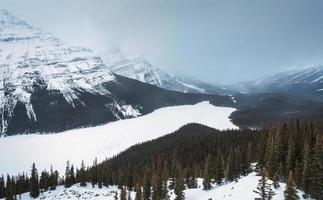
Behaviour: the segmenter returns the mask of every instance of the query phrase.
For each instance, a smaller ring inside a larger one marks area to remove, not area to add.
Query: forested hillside
[[[38,196],[39,192],[53,189],[59,184],[69,188],[75,183],[79,183],[84,186],[89,182],[100,187],[112,185],[118,185],[124,194],[127,190],[136,191],[137,199],[167,199],[168,190],[173,189],[177,199],[185,199],[184,188],[193,188],[197,186],[197,177],[203,177],[203,188],[208,191],[215,183],[220,185],[226,182],[235,181],[251,172],[251,164],[256,162],[259,175],[262,174],[264,182],[263,186],[268,186],[265,176],[273,181],[273,186],[276,187],[278,182],[287,182],[287,187],[285,195],[296,196],[295,189],[301,189],[313,199],[322,199],[323,167],[323,139],[322,128],[318,123],[293,121],[287,124],[279,124],[272,127],[257,131],[249,130],[234,130],[220,131],[197,124],[190,124],[185,126],[173,133],[151,141],[136,145],[121,153],[113,158],[101,163],[94,161],[93,166],[87,168],[83,165],[78,169],[69,163],[67,164],[65,176],[60,176],[53,170],[49,172],[44,171],[40,175],[40,181],[37,177],[37,171],[34,164],[31,177],[23,175],[11,177],[8,175],[5,188],[3,178],[0,184],[0,196],[12,200],[14,195],[29,191],[32,196]],[[259,195],[263,196],[272,195],[269,191]]]

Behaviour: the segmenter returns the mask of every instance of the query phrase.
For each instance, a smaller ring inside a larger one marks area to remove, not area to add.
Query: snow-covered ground
[[[252,200],[260,196],[252,191],[257,189],[256,188],[258,184],[258,180],[262,177],[258,176],[253,172],[246,176],[238,180],[238,182],[233,182],[229,183],[219,186],[214,186],[214,188],[208,191],[203,190],[202,183],[204,179],[198,179],[199,188],[195,189],[189,189],[185,190],[185,195],[187,200],[207,200],[211,198],[214,200]],[[277,194],[273,198],[273,200],[284,200],[284,192],[286,185],[285,183],[280,183],[280,187],[276,189],[273,188],[273,191]],[[304,198],[300,197],[303,195],[303,192],[299,191],[298,194],[301,200]]]
[[[257,197],[257,194],[252,191],[256,189],[260,176],[256,176],[255,173],[251,173],[251,174],[238,180],[238,182],[233,182],[219,186],[216,186],[212,189],[208,191],[204,191],[202,188],[202,179],[198,178],[198,185],[199,185],[197,189],[189,189],[185,190],[185,194],[186,200],[207,200],[211,198],[214,200],[252,200]],[[58,199],[63,200],[91,199],[98,200],[114,200],[115,192],[119,193],[118,194],[118,199],[120,199],[120,190],[115,186],[104,187],[100,190],[96,185],[93,189],[89,182],[86,187],[81,187],[77,184],[67,189],[62,186],[58,187],[56,190],[42,193],[37,199],[43,199],[54,200]],[[285,184],[280,182],[280,187],[274,190],[276,194],[273,198],[273,200],[283,200],[284,196]],[[31,200],[29,193],[24,193],[21,197],[22,200]],[[175,199],[174,191],[170,191],[169,194],[171,200]],[[303,193],[299,190],[298,195],[300,196],[300,200],[303,200],[302,195]],[[132,199],[134,199],[135,192],[131,192]]]
[[[166,134],[171,133],[178,129],[183,125],[194,122],[202,124],[219,129],[225,129],[236,128],[231,122],[228,117],[235,110],[234,108],[220,107],[213,106],[208,102],[202,102],[195,105],[190,105],[167,107],[159,109],[147,115],[136,118],[117,121],[104,125],[95,127],[71,130],[60,133],[47,135],[31,134],[33,135],[23,135],[0,138],[0,174],[15,174],[24,171],[28,173],[33,162],[35,162],[38,170],[48,169],[52,165],[62,173],[64,173],[66,160],[68,160],[75,165],[79,166],[83,159],[88,166],[97,156],[98,162],[115,155],[135,144],[157,138]]]

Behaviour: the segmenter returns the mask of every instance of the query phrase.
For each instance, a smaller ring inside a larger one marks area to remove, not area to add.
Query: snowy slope
[[[49,168],[51,164],[61,172],[64,172],[66,160],[70,160],[74,165],[79,165],[83,159],[89,166],[96,157],[101,161],[118,153],[137,143],[157,138],[166,134],[171,133],[178,129],[183,125],[194,122],[202,124],[219,129],[236,128],[230,121],[228,117],[235,109],[231,108],[213,106],[207,102],[203,102],[195,105],[178,106],[159,109],[150,114],[136,118],[123,120],[112,122],[106,125],[96,127],[72,130],[60,133],[47,135],[23,135],[0,138],[0,152],[7,152],[0,154],[0,174],[4,174],[8,173],[13,174],[24,171],[29,171],[32,162],[36,163],[39,170]]]
[[[208,191],[202,190],[202,185],[203,179],[199,178],[198,181],[198,189],[187,189],[184,191],[186,200],[207,200],[211,198],[214,200],[252,200],[257,197],[257,194],[252,191],[256,189],[260,177],[255,175],[255,173],[248,174],[249,175],[238,180],[238,182],[233,182],[229,183],[219,186],[214,186],[214,188]],[[89,199],[98,200],[114,200],[115,192],[119,193],[118,194],[118,199],[120,199],[120,189],[116,186],[103,187],[100,190],[96,185],[93,189],[89,182],[86,187],[80,187],[78,183],[67,189],[62,186],[53,191],[48,191],[41,194],[37,199],[41,199],[56,200],[56,199],[65,200]],[[280,183],[280,187],[274,190],[276,194],[273,198],[273,200],[283,200],[284,198],[285,183]],[[21,200],[32,200],[29,195],[29,193],[25,193],[21,195]],[[171,200],[175,199],[174,191],[170,191],[169,194]],[[301,200],[305,200],[302,197],[303,192],[298,191],[298,194]],[[135,192],[131,192],[132,200],[135,196]],[[306,199],[311,200],[310,197]]]
[[[257,185],[260,178],[258,175],[257,177],[255,173],[251,173],[246,176],[241,178],[236,182],[227,183],[220,186],[216,185],[212,189],[208,191],[204,191],[202,185],[203,179],[198,179],[199,188],[195,189],[189,189],[185,190],[185,195],[187,200],[207,200],[211,198],[214,200],[252,200],[257,197],[260,198],[257,194],[252,191],[256,189]],[[276,189],[272,188],[276,194],[273,198],[273,200],[284,200],[284,192],[286,184],[284,183],[280,183],[280,187]],[[299,199],[303,200],[304,199],[300,196],[304,193],[299,190],[298,194],[301,198]]]
[[[104,63],[108,66],[110,70],[117,74],[141,81],[142,82],[151,84],[156,86],[162,88],[170,90],[183,92],[204,93],[229,94],[231,93],[231,91],[218,87],[208,84],[202,82],[194,79],[183,76],[177,76],[167,72],[151,64],[143,55],[136,52],[132,50],[119,50],[117,51],[108,51],[99,53],[99,56],[103,58]]]

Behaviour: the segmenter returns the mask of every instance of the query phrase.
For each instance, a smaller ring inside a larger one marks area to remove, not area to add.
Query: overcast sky
[[[86,46],[96,50],[101,50],[119,47],[136,50],[142,53],[154,64],[164,68],[194,76],[199,79],[213,83],[230,83],[247,80],[268,75],[274,72],[297,67],[302,67],[323,64],[323,0],[178,0],[27,0],[0,0],[0,7],[4,8],[30,24],[51,32],[68,42],[77,45]]]

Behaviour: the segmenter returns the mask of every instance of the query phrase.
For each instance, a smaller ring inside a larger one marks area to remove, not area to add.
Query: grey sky
[[[38,0],[0,0],[0,7],[7,9],[15,15],[33,25],[54,33],[66,41],[78,45],[86,46],[96,49],[105,49],[117,46],[134,49],[142,53],[154,64],[179,72],[183,72],[212,83],[229,83],[252,79],[286,69],[323,64],[323,0],[178,0]]]

